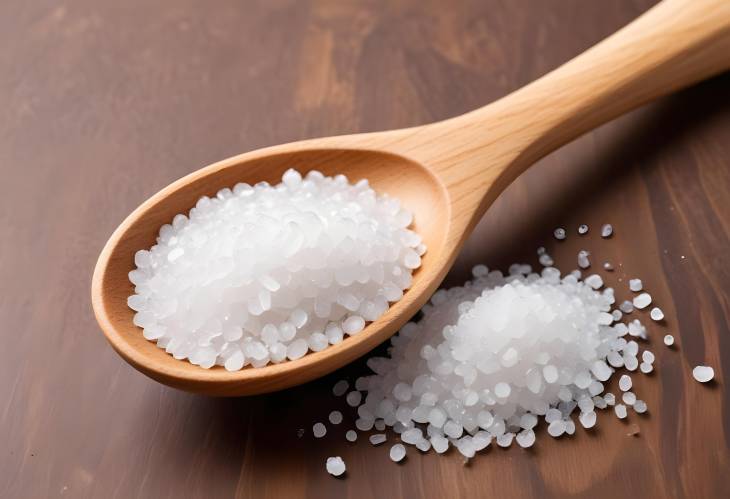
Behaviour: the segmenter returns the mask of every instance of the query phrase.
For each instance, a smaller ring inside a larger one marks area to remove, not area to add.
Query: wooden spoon
[[[205,167],[173,183],[147,200],[121,223],[102,250],[93,275],[92,301],[97,320],[113,348],[134,367],[158,381],[180,389],[213,395],[232,396],[268,392],[300,384],[328,373],[356,359],[391,336],[429,299],[444,277],[465,240],[485,211],[510,182],[538,159],[585,132],[655,98],[715,75],[730,67],[730,0],[665,0],[615,34],[549,74],[494,103],[461,116],[428,125],[392,131],[316,139],[277,146],[242,154]],[[132,324],[133,313],[125,302],[134,289],[128,279],[135,251],[153,246],[159,228],[178,213],[187,212],[199,198],[240,182],[254,183],[264,181],[277,184],[285,170],[294,167],[303,173],[314,168],[328,175],[346,174],[352,182],[366,177],[376,191],[396,197],[415,214],[415,228],[429,248],[414,276],[411,289],[380,318],[366,327],[364,331],[318,353],[311,353],[298,360],[233,372],[217,367],[207,370],[175,358],[142,337],[142,331]]]

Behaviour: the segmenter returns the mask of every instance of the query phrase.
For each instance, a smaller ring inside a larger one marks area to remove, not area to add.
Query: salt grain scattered
[[[383,443],[387,440],[387,438],[385,434],[374,434],[369,437],[369,439],[370,443],[375,446],[379,445]]]
[[[348,430],[345,435],[346,440],[348,440],[350,442],[355,442],[357,439],[357,432],[353,430]]]
[[[652,301],[651,295],[647,293],[642,293],[633,298],[633,304],[637,309],[643,309],[647,307]]]
[[[341,423],[343,419],[343,416],[341,412],[335,410],[330,413],[328,418],[331,424],[337,425]]]
[[[632,380],[630,376],[624,374],[620,377],[619,382],[619,386],[620,390],[625,392],[631,389],[632,385]]]
[[[564,240],[566,237],[566,232],[564,228],[556,228],[554,231],[554,237],[559,240]]]
[[[321,438],[325,436],[327,431],[327,430],[324,424],[320,423],[315,423],[317,424],[314,424],[312,429],[314,437],[317,438]]]
[[[673,336],[670,334],[666,334],[668,335],[665,335],[663,340],[665,345],[667,346],[671,346],[673,345],[675,341]]]
[[[625,405],[621,404],[617,404],[614,408],[615,413],[616,415],[619,419],[623,419],[627,417],[627,409]]]
[[[660,321],[664,319],[664,314],[662,310],[658,307],[654,307],[650,312],[650,317],[655,321]]]
[[[588,258],[590,254],[589,252],[585,250],[581,250],[578,254],[578,265],[579,267],[584,269],[590,267],[590,263],[589,258]]]
[[[345,380],[341,380],[334,384],[332,391],[334,395],[339,397],[340,396],[344,395],[347,391],[349,387],[349,382]]]
[[[637,292],[642,290],[643,289],[643,285],[641,279],[630,279],[629,282],[629,287],[631,291]]]
[[[401,444],[396,444],[391,447],[389,454],[391,460],[395,462],[399,462],[403,460],[406,455],[406,451],[405,447]]]
[[[326,461],[326,468],[328,473],[334,476],[341,476],[346,470],[346,466],[344,462],[341,457],[337,456],[335,457],[328,457]]]
[[[610,238],[613,233],[613,228],[611,224],[604,224],[601,229],[601,236],[604,238]]]
[[[704,383],[711,381],[714,377],[714,368],[707,366],[696,366],[692,372],[694,379],[699,382]]]
[[[583,235],[587,233],[589,229],[588,225],[584,224],[581,224],[578,228],[578,233],[581,235]]]

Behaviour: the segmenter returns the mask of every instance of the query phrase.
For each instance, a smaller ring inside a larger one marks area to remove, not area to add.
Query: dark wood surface
[[[145,198],[173,180],[208,163],[242,151],[303,138],[409,126],[452,116],[489,102],[534,79],[619,28],[651,5],[651,0],[453,1],[175,1],[9,0],[0,3],[0,389],[0,497],[266,497],[406,497],[727,497],[730,480],[730,414],[724,370],[730,363],[730,75],[721,76],[608,124],[543,160],[511,186],[486,215],[447,278],[448,285],[463,282],[471,265],[482,261],[497,269],[520,259],[535,263],[534,249],[544,243],[565,271],[573,269],[577,250],[590,249],[596,264],[609,259],[618,269],[605,277],[623,300],[628,278],[639,276],[668,316],[664,325],[649,325],[657,370],[652,376],[635,376],[636,392],[649,403],[649,414],[622,422],[602,412],[597,430],[554,441],[542,431],[533,450],[491,448],[465,466],[457,453],[419,455],[411,450],[402,466],[390,463],[386,447],[344,441],[345,423],[320,440],[296,434],[338,407],[351,423],[353,413],[329,394],[335,380],[365,372],[361,362],[315,383],[272,395],[237,399],[211,399],[165,388],[131,369],[108,347],[94,320],[89,302],[89,280],[99,250],[115,226]],[[691,380],[691,367],[705,362],[715,367],[717,382],[705,387]],[[348,465],[347,478],[338,480],[324,473],[324,460],[341,454]],[[570,239],[559,244],[549,236],[558,223],[570,229]],[[605,242],[596,233],[604,222],[615,224],[616,236]],[[660,343],[665,330],[676,335],[678,347],[670,350]],[[588,223],[593,231],[583,239],[574,234],[578,223]]]

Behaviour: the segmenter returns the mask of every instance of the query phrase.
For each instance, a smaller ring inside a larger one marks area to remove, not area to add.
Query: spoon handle
[[[651,100],[730,69],[730,0],[664,0],[628,25],[557,69],[517,91],[494,103],[461,116],[434,125],[434,131],[450,138],[451,152],[441,156],[440,164],[434,165],[448,185],[462,184],[466,178],[488,190],[480,195],[487,197],[495,184],[498,192],[535,161],[584,133]],[[456,158],[466,168],[455,168],[453,163]]]

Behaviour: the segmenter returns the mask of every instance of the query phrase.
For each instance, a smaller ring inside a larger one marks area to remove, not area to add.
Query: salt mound
[[[221,189],[214,198],[202,197],[187,216],[180,214],[160,229],[156,246],[135,253],[136,269],[128,275],[136,290],[127,303],[136,312],[133,323],[144,329],[143,335],[174,356],[206,368],[218,364],[233,372],[249,364],[255,367],[304,356],[308,350],[319,351],[361,331],[369,321],[377,320],[411,285],[411,272],[419,267],[425,248],[418,234],[408,229],[414,217],[396,199],[376,194],[364,179],[351,186],[345,176],[327,177],[313,170],[304,179],[294,169],[285,172],[282,183],[272,187],[264,182],[251,186],[239,183],[232,189]]]
[[[367,364],[376,374],[357,381],[361,389],[368,392],[364,403],[358,407],[359,426],[380,417],[399,434],[404,443],[419,446],[428,440],[438,452],[443,452],[449,441],[469,458],[495,438],[500,446],[510,446],[515,435],[520,446],[532,446],[538,415],[546,420],[549,434],[556,437],[576,430],[570,414],[577,408],[582,426],[589,428],[595,424],[595,409],[610,405],[600,394],[615,368],[637,364],[638,344],[624,339],[629,329],[623,324],[612,325],[613,290],[608,288],[600,292],[573,274],[561,278],[559,271],[551,266],[536,275],[528,265],[513,265],[507,278],[499,271],[490,272],[483,266],[474,267],[474,279],[461,287],[438,291],[424,308],[422,320],[407,324],[391,341],[390,357],[371,358]]]

